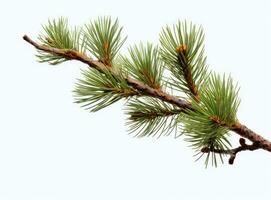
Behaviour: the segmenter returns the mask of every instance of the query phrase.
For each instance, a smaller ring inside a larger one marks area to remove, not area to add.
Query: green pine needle
[[[126,112],[129,116],[126,125],[129,125],[129,133],[135,133],[136,137],[169,135],[171,133],[177,130],[177,120],[179,113],[180,115],[181,110],[173,106],[158,99],[154,99],[150,97],[146,97],[141,100],[138,98],[131,99],[129,100],[126,108]]]
[[[202,148],[208,148],[211,150],[215,149],[218,150],[228,150],[230,146],[231,146],[227,136],[229,135],[229,128],[234,125],[237,121],[236,113],[240,102],[238,95],[239,90],[237,86],[233,84],[233,81],[231,77],[226,78],[226,76],[221,77],[217,74],[213,74],[202,88],[201,95],[201,102],[192,101],[192,108],[195,110],[189,110],[185,113],[179,118],[180,122],[183,123],[183,131],[187,141],[190,142],[192,147],[198,152],[200,152]],[[216,160],[217,153],[210,152],[207,155],[205,164],[208,165],[210,157],[212,160],[212,164],[216,166],[217,164],[217,158]],[[219,154],[219,156],[222,161],[222,154]]]
[[[90,22],[86,27],[85,36],[86,38],[87,48],[98,60],[102,62],[106,65],[111,66],[114,58],[125,41],[126,37],[122,38],[122,27],[119,26],[119,22],[118,19],[112,20],[111,17],[99,17],[99,18],[95,20]]]
[[[134,89],[128,86],[123,74],[113,75],[109,70],[105,69],[101,72],[92,68],[82,71],[84,78],[80,80],[76,85],[74,92],[75,93],[76,103],[80,103],[83,107],[92,112],[95,112],[110,105],[119,100],[123,98],[127,98],[139,94]]]
[[[148,85],[153,88],[157,89],[161,87],[162,83],[161,82],[163,74],[163,66],[160,60],[157,47],[155,47],[151,44],[147,42],[147,45],[143,45],[142,42],[140,45],[131,47],[129,49],[130,58],[122,56],[122,64],[125,69],[127,69],[128,74],[135,79],[136,79]]]
[[[174,88],[183,92],[192,97],[196,96],[197,91],[200,91],[200,88],[208,76],[207,64],[206,63],[206,58],[204,54],[204,34],[202,28],[192,24],[192,22],[189,26],[186,22],[182,23],[180,21],[176,24],[171,27],[169,25],[162,29],[160,36],[160,42],[161,46],[160,50],[161,56],[167,67],[171,71],[172,75],[170,83],[174,86]],[[195,90],[194,92],[190,90]]]
[[[44,32],[40,34],[38,38],[41,43],[42,44],[49,47],[61,49],[69,49],[76,50],[80,52],[84,52],[85,50],[85,43],[83,39],[82,41],[82,30],[79,28],[69,29],[68,25],[68,21],[66,18],[60,17],[62,18],[56,19],[48,20],[48,24],[43,26],[43,28]],[[68,59],[62,56],[54,55],[53,54],[41,51],[38,51],[39,54],[36,56],[38,57],[40,62],[48,62],[53,65],[59,64],[63,62],[68,60]]]

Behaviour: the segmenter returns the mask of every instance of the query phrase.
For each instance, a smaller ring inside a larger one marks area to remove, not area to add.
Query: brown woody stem
[[[231,127],[232,132],[233,131],[242,137],[246,138],[252,142],[257,144],[259,147],[260,148],[265,150],[271,152],[271,142],[268,140],[262,137],[262,136],[257,134],[250,129],[246,127],[246,126],[239,123]]]
[[[202,154],[203,153],[207,153],[212,152],[222,154],[229,154],[230,156],[229,161],[228,159],[229,164],[233,164],[237,154],[238,153],[242,151],[248,151],[246,150],[253,151],[261,148],[260,143],[256,142],[254,142],[250,145],[246,144],[246,142],[244,138],[240,138],[239,140],[240,146],[236,148],[228,150],[215,149],[211,149],[207,147],[201,149]]]
[[[176,48],[178,49],[176,49],[178,56],[178,60],[180,65],[182,69],[184,78],[187,83],[187,85],[191,93],[199,103],[199,95],[198,90],[196,86],[192,76],[191,67],[188,65],[186,57],[187,47],[186,45],[182,45]]]
[[[68,59],[80,61],[100,71],[104,69],[108,69],[109,67],[105,65],[101,62],[93,60],[84,54],[74,50],[68,49],[62,49],[54,48],[38,44],[32,40],[25,34],[23,37],[24,40],[35,47],[36,49],[56,55],[62,56]],[[244,145],[231,150],[231,154],[234,158],[231,158],[232,164],[235,156],[238,152],[246,150],[250,150],[263,149],[271,152],[271,142],[256,133],[242,124],[238,123],[230,127],[230,131],[231,130],[242,137],[250,140],[254,144],[250,145]],[[176,97],[168,94],[160,89],[156,89],[149,86],[141,82],[131,78],[127,77],[126,80],[128,84],[137,90],[142,94],[153,97],[177,106],[185,112],[186,109],[191,109],[191,103],[184,100],[179,99]],[[226,153],[224,152],[218,152],[218,150],[211,150],[217,153]],[[197,94],[196,89],[193,93]],[[113,70],[112,73],[116,73]]]
[[[53,54],[62,56],[68,59],[72,59],[80,61],[100,71],[107,68],[108,69],[112,69],[110,68],[109,68],[101,62],[93,60],[84,54],[74,50],[68,49],[62,49],[54,48],[42,45],[39,45],[39,44],[35,42],[26,35],[25,36],[24,34],[23,39],[32,45],[39,50],[40,50]],[[170,95],[159,89],[156,89],[144,84],[141,82],[134,79],[127,77],[129,78],[126,78],[127,83],[142,93],[142,94],[153,97],[158,98],[163,101],[173,104],[183,109],[188,109],[192,106],[189,102],[182,100]],[[116,73],[113,70],[112,73]]]

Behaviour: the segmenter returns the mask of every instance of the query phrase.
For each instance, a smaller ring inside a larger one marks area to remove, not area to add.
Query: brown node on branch
[[[234,123],[231,127],[232,130],[239,129],[241,128],[241,125],[238,121]]]
[[[50,44],[54,43],[53,42],[49,37],[46,37],[46,41]]]
[[[176,52],[179,53],[181,53],[186,54],[187,50],[187,46],[184,44],[182,45],[181,45],[176,48]]]
[[[64,56],[68,59],[75,59],[80,58],[84,56],[82,53],[69,49],[63,49],[63,51],[66,55]]]
[[[227,124],[225,122],[221,120],[218,116],[210,116],[209,119],[213,122],[222,126],[225,126]]]
[[[124,89],[121,95],[124,97],[130,97],[135,95],[139,95],[140,94],[136,91],[127,89]]]

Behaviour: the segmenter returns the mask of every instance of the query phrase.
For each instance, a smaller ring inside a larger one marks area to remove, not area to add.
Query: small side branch
[[[246,144],[246,142],[244,138],[240,138],[239,140],[240,146],[236,148],[228,150],[215,149],[211,149],[207,147],[206,148],[202,148],[201,151],[203,153],[207,153],[212,152],[220,154],[229,154],[230,156],[229,161],[228,159],[229,164],[233,164],[237,154],[238,153],[242,151],[248,151],[246,150],[253,151],[261,148],[260,144],[257,142],[255,142],[251,144],[250,145]]]
[[[185,57],[187,50],[187,46],[185,45],[180,45],[176,50],[178,54],[178,60],[180,65],[182,69],[184,78],[187,83],[187,85],[190,91],[197,101],[199,101],[199,95],[198,90],[193,79],[191,69],[187,62],[186,55]]]
[[[232,125],[228,125],[217,116],[211,116],[210,119],[213,122],[220,125],[228,128],[232,131],[244,138],[249,139],[251,142],[256,143],[260,146],[258,147],[267,151],[271,152],[271,142],[263,137],[261,135],[257,134],[250,129],[244,125],[238,122]]]

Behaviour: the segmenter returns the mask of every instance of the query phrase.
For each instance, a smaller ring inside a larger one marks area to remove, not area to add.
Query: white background
[[[241,87],[240,96],[242,100],[238,114],[240,121],[267,138],[271,139],[270,108],[270,20],[270,6],[267,1],[259,0],[194,1],[186,0],[148,1],[144,0],[130,1],[93,1],[89,0],[63,1],[52,0],[48,1],[15,1],[10,0],[7,2],[1,1],[0,14],[1,34],[0,111],[0,200],[84,200],[88,199],[103,200],[156,200],[199,199],[203,200],[222,199],[270,199],[271,180],[271,154],[263,151],[247,152],[240,153],[232,166],[226,164],[216,168],[210,167],[205,170],[203,160],[194,163],[193,152],[182,139],[176,139],[172,137],[156,139],[150,138],[136,139],[127,134],[121,102],[99,112],[89,114],[73,102],[72,92],[76,78],[80,78],[80,68],[87,67],[75,61],[53,67],[46,64],[39,64],[34,56],[35,50],[21,39],[24,34],[28,34],[35,39],[41,29],[40,25],[46,22],[49,17],[68,16],[72,25],[81,25],[98,16],[107,15],[118,17],[129,37],[124,49],[129,45],[142,41],[157,42],[162,25],[175,23],[179,19],[185,19],[204,26],[206,37],[206,51],[210,67],[216,71],[230,73]]]

